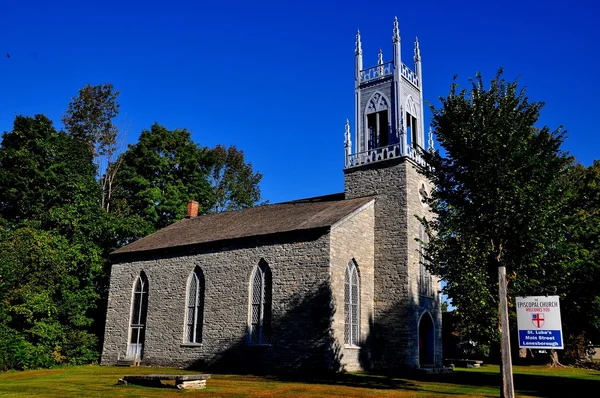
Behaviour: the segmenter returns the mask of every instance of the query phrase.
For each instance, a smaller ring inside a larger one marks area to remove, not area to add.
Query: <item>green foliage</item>
[[[519,90],[516,82],[508,82],[501,78],[501,69],[487,90],[480,75],[471,81],[471,89],[458,91],[458,86],[455,82],[439,110],[432,107],[433,116],[432,125],[445,154],[438,152],[424,154],[430,166],[423,171],[436,187],[432,193],[430,203],[436,218],[424,221],[428,229],[430,242],[426,249],[430,270],[446,281],[445,292],[452,300],[463,329],[479,337],[483,343],[497,338],[498,300],[498,265],[506,266],[509,282],[509,295],[549,293],[549,280],[557,270],[556,259],[548,254],[555,250],[564,230],[561,217],[566,197],[564,186],[559,181],[571,159],[559,150],[565,136],[559,130],[551,131],[546,127],[539,129],[535,128],[543,103],[529,101],[523,89]]]
[[[122,165],[116,177],[118,182],[112,200],[113,210],[122,216],[138,216],[143,220],[145,233],[152,232],[184,217],[187,213],[187,203],[191,200],[199,201],[199,209],[201,213],[210,209],[213,200],[211,188],[207,180],[208,172],[208,149],[197,146],[191,139],[190,133],[184,129],[169,130],[155,123],[150,130],[142,131],[138,143],[130,146],[123,156]]]
[[[88,84],[80,90],[78,96],[72,99],[62,119],[62,121],[67,131],[77,139],[87,144],[90,151],[95,158],[98,155],[112,154],[115,149],[116,139],[118,130],[112,120],[119,114],[119,104],[117,103],[118,91],[114,90],[112,84],[107,84],[92,86]]]
[[[561,275],[555,275],[558,280],[558,293],[561,297],[561,311],[565,334],[574,341],[578,342],[582,340],[600,342],[600,286],[597,282],[600,278],[600,161],[596,160],[592,166],[586,167],[579,165],[573,166],[565,177],[565,184],[569,189],[569,199],[565,207],[564,216],[566,232],[563,238],[559,243],[556,256],[562,263]],[[577,349],[576,352],[585,353],[585,349]],[[585,347],[580,342],[579,347]]]
[[[96,348],[97,340],[88,330],[93,321],[88,312],[95,306],[98,295],[95,290],[94,281],[100,268],[98,253],[89,253],[95,248],[69,242],[66,238],[51,231],[43,231],[39,229],[39,223],[25,225],[7,232],[0,244],[0,253],[4,262],[12,271],[12,283],[4,299],[6,316],[4,326],[18,332],[29,345],[28,350],[34,350],[41,366],[59,363],[80,363],[95,359],[97,355]],[[84,344],[79,348],[78,343]]]
[[[112,204],[113,212],[126,217],[137,217],[138,231],[145,233],[152,232],[184,217],[187,213],[187,203],[191,200],[199,201],[199,214],[205,214],[211,211],[221,211],[245,208],[254,205],[260,198],[259,182],[262,176],[258,173],[254,173],[250,164],[245,164],[243,153],[234,147],[226,148],[219,146],[213,149],[198,146],[191,139],[190,133],[184,129],[169,130],[158,124],[154,124],[150,130],[145,130],[141,133],[138,143],[130,146],[123,155],[121,167],[116,177],[118,182],[113,195]]]
[[[104,213],[99,205],[99,190],[91,155],[85,145],[71,136],[55,130],[50,120],[41,114],[33,117],[16,116],[13,132],[4,133],[0,153],[0,185],[4,187],[0,195],[0,259],[0,331],[13,348],[1,359],[0,368],[27,368],[64,363],[83,363],[97,358],[97,339],[92,332],[92,315],[98,299],[96,285],[104,264],[100,243],[103,237],[102,225]]]
[[[188,201],[199,201],[201,213],[244,208],[254,205],[261,197],[258,185],[261,175],[252,171],[251,165],[245,163],[243,153],[234,147],[209,149],[195,145],[186,129],[169,130],[157,124],[142,133],[137,144],[132,146],[114,162],[110,160],[114,150],[117,130],[111,120],[118,114],[117,94],[110,85],[88,86],[71,102],[63,120],[68,133],[56,131],[49,119],[42,114],[34,117],[16,116],[12,131],[3,133],[0,148],[0,281],[0,371],[92,362],[98,358],[99,340],[103,337],[109,274],[108,254],[113,250],[184,217]],[[98,169],[94,162],[100,155],[109,160],[105,173],[97,180]]]
[[[254,206],[260,199],[260,192],[259,183],[262,177],[261,173],[253,172],[251,163],[245,163],[243,151],[239,150],[233,146],[228,148],[218,145],[210,151],[210,157],[211,161],[209,174],[214,196],[214,204],[211,210],[214,212],[218,212],[243,209]]]

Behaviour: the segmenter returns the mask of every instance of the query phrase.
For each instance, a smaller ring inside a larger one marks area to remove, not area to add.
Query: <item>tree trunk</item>
[[[550,359],[549,366],[552,367],[563,367],[565,366],[561,364],[558,358],[558,355],[556,350],[552,349],[551,351],[550,349]]]

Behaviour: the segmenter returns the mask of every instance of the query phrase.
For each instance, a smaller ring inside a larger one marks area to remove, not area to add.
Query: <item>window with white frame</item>
[[[261,261],[254,271],[251,278],[250,295],[249,344],[266,344],[270,343],[271,337],[272,290],[272,280],[271,271],[266,262]]]
[[[187,290],[186,317],[186,322],[185,343],[202,343],[203,314],[204,308],[204,279],[203,274],[200,268],[196,267],[190,276],[188,282]]]
[[[428,236],[425,229],[424,225],[420,223],[419,240],[419,295],[430,297],[432,294],[431,280],[431,276],[430,272],[426,269],[426,261],[424,253],[425,249],[425,246],[428,242]]]
[[[130,334],[129,343],[128,354],[137,356],[141,356],[141,351],[144,343],[148,302],[148,280],[144,272],[141,272],[135,282],[132,294],[131,312],[130,321]]]
[[[360,291],[358,271],[355,263],[352,259],[347,265],[345,272],[345,290],[344,288],[345,302],[344,310],[345,316],[345,344],[357,346],[359,343],[359,330],[360,307],[359,305]]]

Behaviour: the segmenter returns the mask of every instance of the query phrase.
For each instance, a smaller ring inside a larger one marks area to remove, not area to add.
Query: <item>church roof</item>
[[[374,199],[373,197],[366,197],[344,200],[344,193],[275,204],[259,206],[237,211],[231,211],[183,219],[115,251],[111,255],[149,251],[242,238],[275,234],[279,233],[329,227],[351,214]]]

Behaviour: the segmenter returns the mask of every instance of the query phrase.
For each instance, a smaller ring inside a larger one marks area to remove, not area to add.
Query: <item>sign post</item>
[[[562,327],[560,313],[559,296],[527,296],[527,297],[516,297],[517,313],[517,321],[519,332],[519,348],[542,349],[563,349]]]

